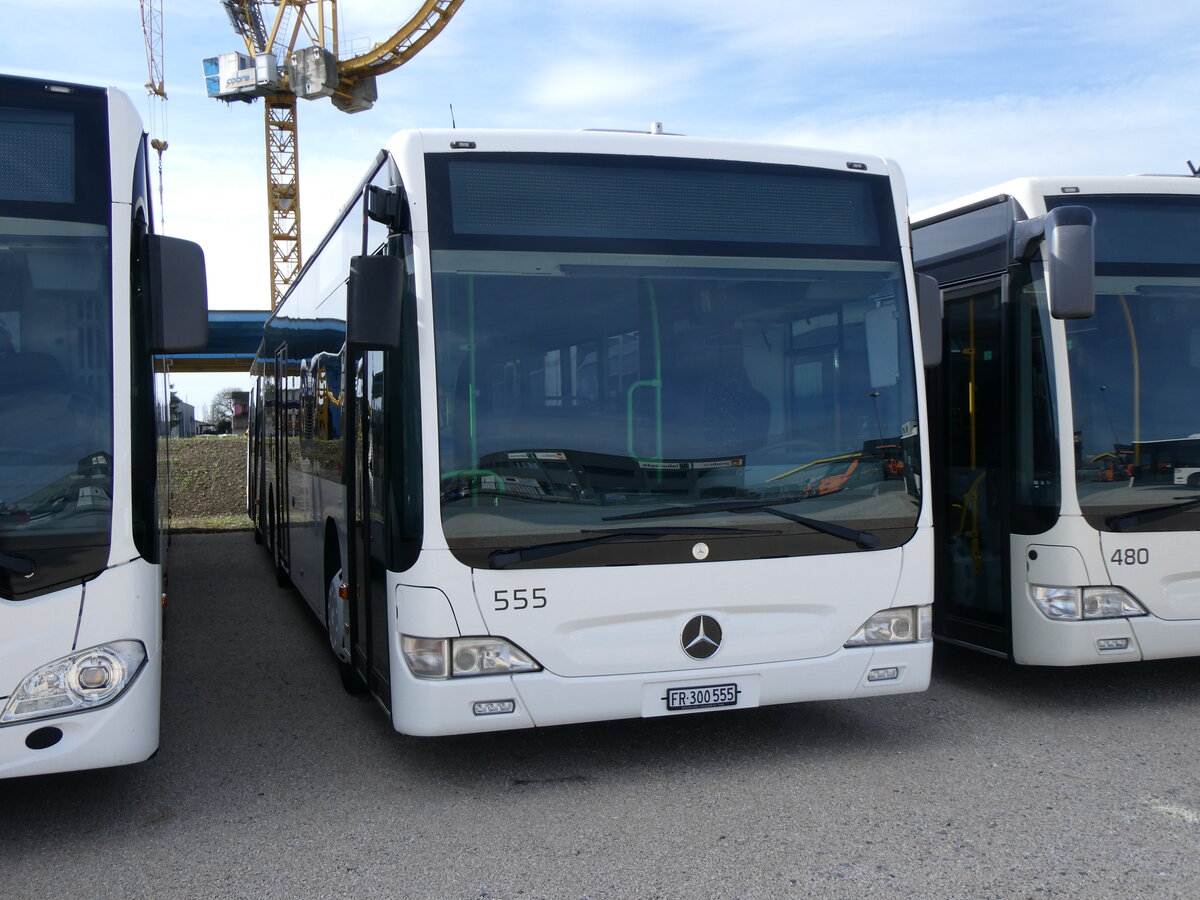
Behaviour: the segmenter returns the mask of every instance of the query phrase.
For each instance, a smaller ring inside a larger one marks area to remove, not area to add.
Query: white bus
[[[929,380],[939,559],[935,635],[1027,664],[1063,666],[1200,655],[1200,414],[1200,180],[1180,176],[1022,178],[925,212],[913,223],[916,266],[939,279],[944,299],[945,356]]]
[[[0,448],[0,778],[134,763],[150,757],[158,746],[161,657],[162,561],[156,481],[157,448],[153,353],[202,347],[207,332],[203,256],[196,244],[151,234],[146,146],[139,118],[124,94],[93,87],[0,76],[0,419],[6,432]]]
[[[374,694],[403,734],[438,735],[918,691],[929,683],[932,515],[922,500],[924,399],[903,181],[893,163],[872,157],[650,134],[456,131],[399,132],[381,153],[271,319],[256,364],[250,504],[281,581],[291,580],[326,628],[347,685]]]

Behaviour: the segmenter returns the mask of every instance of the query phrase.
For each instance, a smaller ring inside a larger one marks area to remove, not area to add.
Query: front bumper
[[[929,685],[933,643],[928,642],[845,649],[826,657],[753,666],[742,666],[640,674],[565,678],[546,671],[509,676],[490,676],[439,681],[416,679],[400,659],[393,662],[392,697],[393,724],[398,732],[418,736],[436,736],[654,716],[681,715],[816,700],[836,700],[924,691]],[[664,698],[668,688],[732,684],[739,688],[737,705],[698,710],[667,711]],[[514,700],[514,712],[497,715],[474,715],[475,702]],[[896,668],[895,679],[868,682],[868,672],[881,668]]]
[[[147,760],[158,749],[159,737],[162,652],[155,652],[149,657],[139,673],[122,695],[109,705],[83,712],[0,726],[0,778],[18,777],[131,764]],[[39,745],[38,737],[54,734],[45,729],[57,729],[62,735],[53,745],[41,749],[31,748],[29,742]]]

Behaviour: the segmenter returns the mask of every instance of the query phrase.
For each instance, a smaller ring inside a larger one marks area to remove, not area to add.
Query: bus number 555
[[[511,590],[506,589],[494,591],[494,611],[533,609],[543,608],[548,604],[544,588],[520,588]]]

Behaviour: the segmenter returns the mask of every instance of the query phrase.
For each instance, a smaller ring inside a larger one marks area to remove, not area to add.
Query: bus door
[[[290,506],[288,490],[288,458],[292,424],[289,406],[295,401],[288,393],[288,348],[285,342],[276,351],[273,377],[275,400],[273,409],[275,438],[273,449],[273,462],[275,471],[274,496],[275,526],[271,539],[276,563],[277,577],[290,570]]]
[[[351,583],[354,587],[350,616],[352,665],[370,691],[385,707],[390,709],[390,664],[387,611],[387,528],[385,478],[387,456],[384,404],[384,352],[366,351],[355,365],[352,442],[354,475],[352,516],[354,548]]]
[[[968,287],[946,291],[944,302],[944,353],[933,405],[941,431],[935,467],[943,480],[943,489],[937,492],[938,531],[937,600],[934,606],[935,633],[950,640],[1008,656],[1011,651],[1009,592],[1009,528],[1005,483],[1006,447],[1003,334],[1003,283],[991,280]]]

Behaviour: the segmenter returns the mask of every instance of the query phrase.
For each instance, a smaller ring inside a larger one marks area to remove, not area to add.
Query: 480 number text
[[[1150,557],[1148,548],[1126,548],[1116,550],[1110,558],[1110,562],[1117,565],[1129,566],[1138,565],[1147,565]]]

